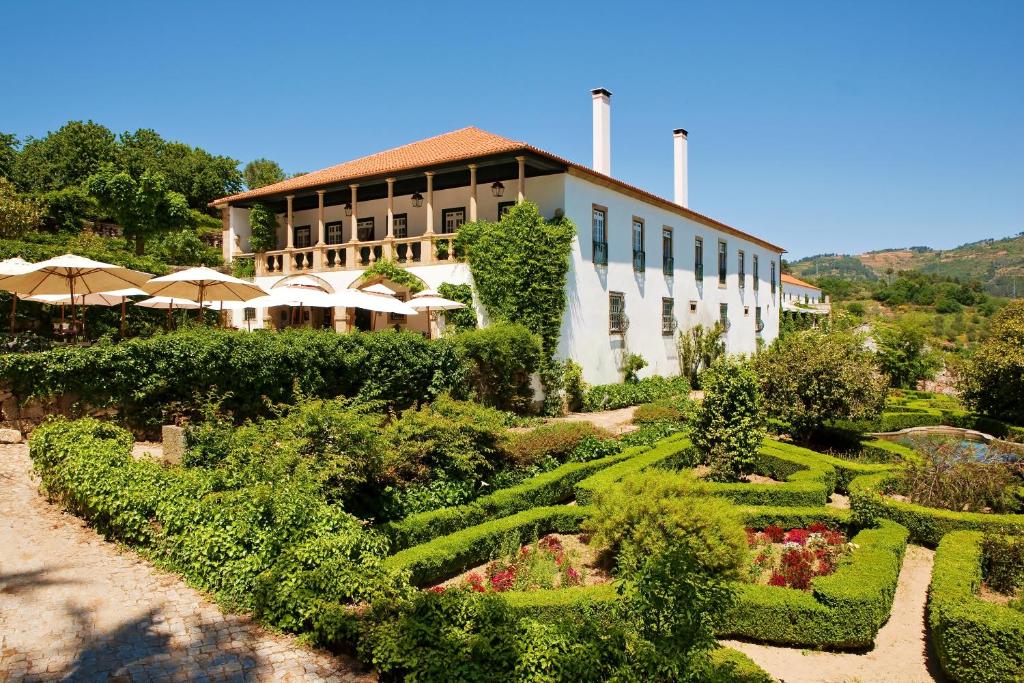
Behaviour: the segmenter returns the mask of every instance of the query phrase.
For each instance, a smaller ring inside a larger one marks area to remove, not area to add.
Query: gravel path
[[[148,681],[329,681],[334,682],[373,681],[376,677],[360,672],[354,661],[300,645],[294,638],[269,632],[245,617],[223,613],[216,605],[172,574],[166,573],[100,537],[77,518],[63,513],[39,496],[25,445],[0,445],[0,681],[97,681],[122,683]]]
[[[875,648],[865,654],[829,653],[771,646],[735,641],[724,641],[723,644],[741,650],[782,683],[877,683],[927,683],[944,680],[937,663],[929,654],[926,629],[925,609],[933,562],[933,551],[917,546],[908,546],[903,564],[890,618],[877,635]]]

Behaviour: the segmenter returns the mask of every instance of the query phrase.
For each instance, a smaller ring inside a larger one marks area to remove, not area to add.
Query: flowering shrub
[[[577,586],[583,584],[584,572],[577,558],[565,550],[561,540],[556,535],[548,535],[529,545],[523,546],[506,554],[504,558],[490,562],[481,572],[473,572],[453,587],[481,593]],[[436,586],[428,590],[435,592],[444,592],[445,586]]]
[[[801,590],[809,590],[811,580],[817,576],[824,576],[834,572],[839,558],[848,552],[851,546],[842,532],[831,529],[823,523],[817,522],[806,527],[787,530],[772,524],[761,531],[746,529],[748,545],[751,550],[750,575],[754,581],[772,586],[795,588]]]

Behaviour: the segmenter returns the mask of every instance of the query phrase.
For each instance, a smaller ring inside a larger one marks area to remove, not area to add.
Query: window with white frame
[[[727,280],[727,260],[728,250],[726,242],[722,240],[719,240],[718,245],[718,283],[719,287],[725,287]]]
[[[754,291],[758,291],[759,287],[759,259],[757,253],[752,256],[752,278],[753,280],[752,285]]]
[[[360,241],[373,241],[375,238],[375,231],[374,220],[373,216],[368,218],[359,218],[357,224],[357,239]]]
[[[609,292],[609,332],[612,334],[621,334],[625,333],[626,327],[626,320],[624,300],[624,294],[620,292]]]
[[[326,240],[327,244],[340,244],[343,240],[342,234],[343,230],[343,225],[342,221],[334,221],[325,224]]]
[[[607,209],[594,205],[592,209],[592,262],[597,265],[607,265],[608,261],[608,242],[607,219]]]
[[[729,318],[728,313],[728,303],[720,303],[720,314],[719,321],[727,331],[730,326]]]
[[[635,217],[632,220],[632,233],[633,263],[634,271],[641,272],[645,270],[645,225],[642,219]]]
[[[676,323],[674,313],[674,299],[666,297],[662,299],[662,335],[671,335],[675,333]]]
[[[298,226],[294,228],[294,246],[297,248],[307,248],[311,246],[311,226],[308,225],[304,226]]]
[[[704,260],[703,239],[700,237],[695,237],[694,250],[694,272],[697,283],[702,283],[704,276]]]
[[[670,278],[674,273],[674,255],[673,232],[672,228],[668,227],[663,227],[662,233],[663,269],[663,273]]]
[[[465,223],[465,219],[466,215],[464,207],[442,209],[442,233],[447,234],[451,234],[457,232],[458,228]]]
[[[743,250],[738,250],[738,270],[739,288],[745,288],[745,276],[746,272],[745,253]]]
[[[404,238],[408,237],[408,218],[406,213],[402,213],[400,214],[394,214],[393,219],[393,229],[395,238]]]

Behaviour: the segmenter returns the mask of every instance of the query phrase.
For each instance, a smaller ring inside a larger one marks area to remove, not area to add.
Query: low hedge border
[[[928,603],[929,624],[936,653],[943,670],[952,680],[964,683],[998,683],[1024,680],[1024,613],[982,600],[976,596],[982,580],[981,532],[956,531],[946,535],[939,544],[936,552]]]
[[[812,452],[801,453],[786,444],[766,439],[755,458],[755,471],[784,483],[777,484],[741,483],[708,483],[708,494],[725,498],[739,505],[765,505],[803,507],[824,506],[835,487],[836,470]]]
[[[991,514],[971,512],[960,512],[928,507],[886,498],[880,493],[890,485],[899,481],[900,473],[896,469],[855,478],[850,485],[850,504],[858,524],[871,525],[877,520],[888,519],[897,522],[909,530],[911,541],[934,548],[948,532],[959,531],[1024,532],[1024,514]]]
[[[785,442],[772,441],[771,443],[775,450],[784,452],[791,455],[801,455],[807,458],[815,459],[834,468],[836,472],[836,477],[834,490],[844,493],[849,493],[849,484],[855,477],[894,469],[895,465],[888,463],[868,463],[846,459],[830,455]],[[900,460],[917,457],[913,450],[899,444],[882,440],[876,440],[862,444],[867,447],[879,449],[898,456]]]
[[[711,655],[711,671],[707,683],[773,683],[774,679],[750,658],[737,650],[723,647],[713,651]]]
[[[489,520],[507,516],[535,507],[556,505],[571,499],[575,492],[576,483],[611,465],[634,457],[651,449],[645,446],[636,446],[593,461],[568,463],[550,471],[532,477],[515,486],[499,490],[465,505],[443,508],[412,515],[401,520],[384,525],[382,529],[392,542],[392,551],[396,552]]]
[[[519,543],[526,543],[533,540],[534,536],[557,532],[576,532],[582,523],[592,512],[591,508],[583,506],[564,505],[529,509],[510,516],[485,522],[401,551],[384,560],[384,569],[409,571],[411,584],[422,586],[449,578],[488,560],[510,535],[518,535]]]
[[[851,540],[857,545],[831,575],[813,579],[810,592],[763,585],[740,584],[737,604],[727,613],[719,633],[723,636],[741,637],[783,645],[835,649],[859,649],[871,647],[879,629],[889,617],[909,534],[904,527],[889,521],[881,521],[877,527],[860,530]],[[803,511],[795,518],[789,517],[780,509],[772,516],[783,527],[802,526],[811,515],[810,511]]]
[[[693,447],[690,441],[684,434],[680,433],[668,437],[660,441],[650,450],[605,468],[576,484],[575,489],[577,502],[581,505],[588,505],[593,502],[596,492],[602,490],[629,475],[659,464],[665,463]]]

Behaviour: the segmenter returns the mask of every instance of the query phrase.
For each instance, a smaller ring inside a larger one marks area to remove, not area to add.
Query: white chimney
[[[688,207],[688,170],[687,147],[687,130],[679,128],[673,131],[674,145],[674,202],[683,207]]]
[[[606,175],[611,175],[610,155],[610,101],[611,93],[604,88],[592,89],[593,107],[593,170]]]

